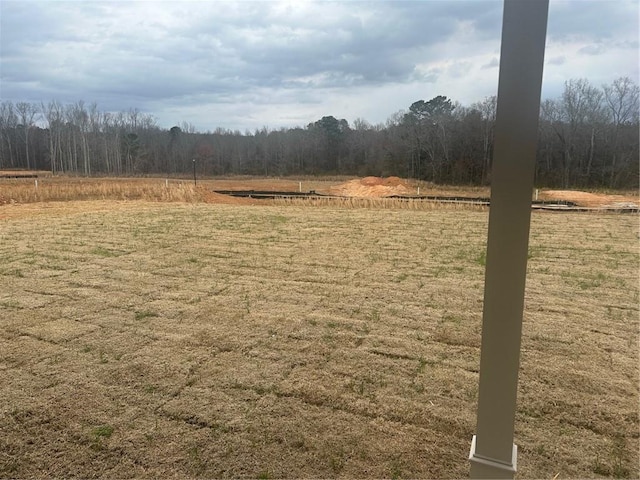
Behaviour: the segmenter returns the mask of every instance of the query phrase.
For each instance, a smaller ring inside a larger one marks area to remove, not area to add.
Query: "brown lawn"
[[[467,455],[475,427],[487,210],[467,209],[414,210],[202,203],[195,192],[189,202],[100,200],[3,205],[0,214],[0,477],[248,477],[252,478],[337,477],[447,478],[468,476]],[[533,212],[516,434],[520,478],[638,477],[638,326],[638,221],[633,215]]]

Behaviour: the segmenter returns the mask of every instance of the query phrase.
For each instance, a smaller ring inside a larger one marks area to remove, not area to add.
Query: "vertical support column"
[[[533,183],[548,8],[548,0],[505,0],[504,5],[501,52],[491,189],[491,197],[486,264],[477,425],[477,434],[473,437],[470,456],[472,478],[514,478],[517,466],[517,448],[513,442],[523,310]]]

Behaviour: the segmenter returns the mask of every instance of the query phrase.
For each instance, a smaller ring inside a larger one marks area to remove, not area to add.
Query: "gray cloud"
[[[566,57],[562,55],[558,56],[556,56],[548,59],[546,62],[547,64],[556,65],[563,65],[566,61]]]
[[[102,2],[46,1],[34,2],[3,0],[0,4],[1,95],[3,100],[51,101],[97,101],[104,110],[136,108],[156,114],[161,122],[187,120],[204,129],[215,128],[214,120],[224,126],[291,125],[291,119],[304,119],[303,125],[325,114],[362,116],[376,123],[418,99],[443,94],[467,104],[496,92],[502,6],[501,0],[360,2]],[[547,66],[553,69],[548,77],[559,83],[567,78],[598,76],[598,82],[612,70],[637,78],[637,2],[551,1]],[[603,67],[598,49],[607,50],[609,61],[620,61],[619,68]],[[576,64],[578,57],[593,62]]]
[[[601,44],[590,44],[583,47],[578,50],[578,54],[595,55],[599,55],[605,52],[606,50],[605,46]]]
[[[488,69],[495,68],[499,67],[499,58],[497,57],[492,57],[490,61],[487,63],[481,66],[482,69]]]
[[[638,29],[638,0],[619,0],[615,1],[597,0],[551,0],[548,24],[548,38],[554,41],[584,38],[595,40],[607,40],[621,34],[630,34],[637,37]]]

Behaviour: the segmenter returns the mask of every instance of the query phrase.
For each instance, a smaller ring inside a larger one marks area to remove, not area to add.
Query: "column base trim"
[[[513,479],[517,470],[517,446],[513,444],[511,463],[507,463],[491,458],[485,457],[476,453],[476,435],[473,435],[469,457],[471,465],[470,475],[472,479],[483,479],[487,478],[504,479]]]

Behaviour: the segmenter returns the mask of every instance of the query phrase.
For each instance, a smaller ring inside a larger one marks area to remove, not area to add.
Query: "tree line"
[[[56,174],[103,175],[186,174],[192,171],[194,159],[199,174],[208,176],[241,174],[281,176],[290,175],[356,175],[397,176],[451,184],[490,184],[496,104],[495,95],[466,107],[440,94],[429,100],[419,100],[390,116],[384,124],[373,125],[362,119],[356,119],[351,126],[346,120],[326,116],[304,127],[269,129],[242,132],[223,129],[202,133],[186,122],[168,129],[160,128],[152,116],[133,109],[126,112],[104,112],[94,103],[62,104],[56,101],[40,104],[4,101],[0,103],[0,169],[20,168],[49,170]],[[567,80],[561,97],[546,100],[541,104],[536,179],[538,185],[552,187],[585,187],[638,188],[639,177],[639,87],[626,76],[600,88],[583,79]]]

